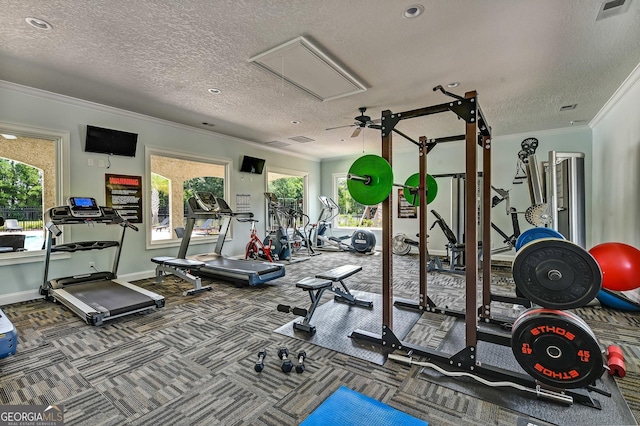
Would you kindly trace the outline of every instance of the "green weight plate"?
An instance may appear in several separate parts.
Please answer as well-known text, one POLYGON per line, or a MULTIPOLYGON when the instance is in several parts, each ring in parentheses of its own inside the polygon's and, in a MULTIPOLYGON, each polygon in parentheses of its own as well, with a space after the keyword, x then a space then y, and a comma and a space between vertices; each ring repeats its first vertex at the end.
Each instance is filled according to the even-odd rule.
POLYGON ((354 200, 364 205, 375 205, 385 200, 389 195, 393 186, 393 173, 390 165, 384 158, 374 155, 366 155, 357 159, 351 166, 348 173, 356 176, 370 178, 371 182, 367 183, 360 180, 352 179, 347 179, 347 185, 349 192, 354 200))
MULTIPOLYGON (((427 174, 426 179, 427 203, 431 203, 436 198, 438 190, 438 186, 436 180, 432 176, 427 174)), ((419 206, 420 202, 419 195, 418 193, 409 188, 404 188, 403 193, 407 201, 414 206, 419 206)), ((408 178, 405 182, 405 186, 418 189, 419 184, 420 180, 419 173, 415 173, 408 178)))

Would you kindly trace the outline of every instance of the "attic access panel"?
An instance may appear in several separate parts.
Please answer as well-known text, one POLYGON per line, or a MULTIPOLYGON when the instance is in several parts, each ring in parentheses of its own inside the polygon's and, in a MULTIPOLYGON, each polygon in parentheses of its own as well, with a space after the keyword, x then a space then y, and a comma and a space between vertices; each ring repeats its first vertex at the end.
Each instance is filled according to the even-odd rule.
POLYGON ((249 62, 254 64, 313 96, 322 101, 328 101, 362 92, 367 89, 356 77, 349 73, 313 44, 303 37, 299 37, 249 59, 249 62))

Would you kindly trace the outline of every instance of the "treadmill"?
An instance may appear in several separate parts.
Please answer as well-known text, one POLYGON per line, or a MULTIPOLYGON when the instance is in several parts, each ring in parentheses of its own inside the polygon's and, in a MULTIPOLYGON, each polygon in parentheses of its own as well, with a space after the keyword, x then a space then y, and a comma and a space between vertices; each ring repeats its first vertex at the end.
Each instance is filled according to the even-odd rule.
POLYGON ((187 220, 184 234, 178 254, 178 259, 185 259, 195 223, 197 219, 205 219, 223 217, 223 222, 220 228, 217 242, 213 253, 191 256, 195 260, 203 261, 204 265, 193 271, 194 274, 215 278, 240 284, 247 284, 251 286, 257 286, 285 275, 285 269, 283 264, 250 260, 228 258, 222 255, 222 249, 232 218, 239 217, 252 217, 253 213, 234 213, 223 199, 215 196, 210 192, 197 192, 194 196, 190 197, 187 203, 188 207, 187 220))
POLYGON ((127 221, 113 208, 98 206, 95 199, 87 197, 70 197, 67 206, 54 207, 46 211, 44 220, 47 231, 44 277, 39 293, 48 301, 60 302, 83 319, 87 324, 97 326, 108 320, 135 313, 162 308, 165 304, 165 297, 149 291, 117 278, 117 270, 126 229, 130 228, 136 231, 139 230, 127 221), (48 275, 51 253, 60 252, 73 253, 85 251, 109 249, 115 248, 114 264, 111 271, 85 273, 61 278, 49 279, 48 275), (62 234, 59 225, 91 225, 96 224, 118 225, 122 228, 119 241, 83 241, 54 245, 54 238, 62 234))

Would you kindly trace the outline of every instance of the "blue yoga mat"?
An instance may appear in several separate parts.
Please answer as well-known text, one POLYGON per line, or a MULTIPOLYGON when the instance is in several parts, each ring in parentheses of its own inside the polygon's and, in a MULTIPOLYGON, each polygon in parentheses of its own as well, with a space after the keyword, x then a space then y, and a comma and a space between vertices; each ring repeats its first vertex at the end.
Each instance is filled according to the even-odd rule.
POLYGON ((324 426, 328 425, 337 426, 359 426, 363 425, 372 426, 387 426, 391 425, 414 426, 426 426, 428 423, 407 414, 367 396, 342 386, 341 386, 302 422, 299 426, 324 426))

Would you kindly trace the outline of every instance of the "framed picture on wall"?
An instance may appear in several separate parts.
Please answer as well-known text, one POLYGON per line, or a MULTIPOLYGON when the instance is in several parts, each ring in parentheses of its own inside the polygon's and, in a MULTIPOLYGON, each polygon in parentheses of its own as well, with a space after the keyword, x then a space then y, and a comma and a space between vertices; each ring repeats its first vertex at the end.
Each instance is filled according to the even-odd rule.
POLYGON ((398 188, 398 218, 417 218, 417 207, 409 203, 406 199, 403 192, 403 188, 398 188))

